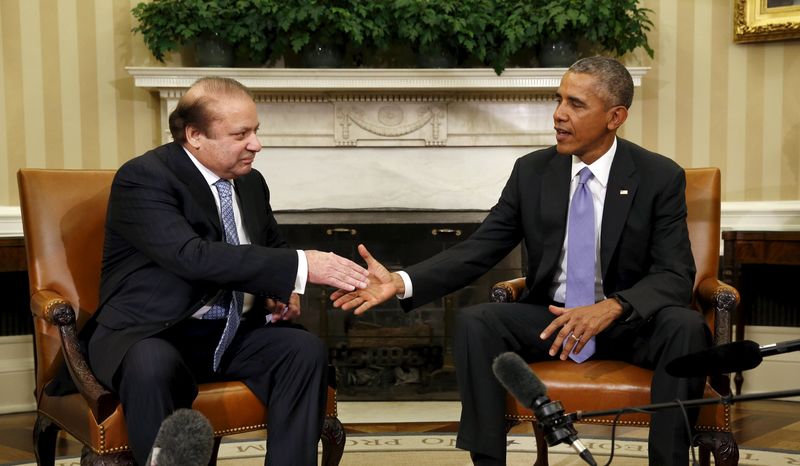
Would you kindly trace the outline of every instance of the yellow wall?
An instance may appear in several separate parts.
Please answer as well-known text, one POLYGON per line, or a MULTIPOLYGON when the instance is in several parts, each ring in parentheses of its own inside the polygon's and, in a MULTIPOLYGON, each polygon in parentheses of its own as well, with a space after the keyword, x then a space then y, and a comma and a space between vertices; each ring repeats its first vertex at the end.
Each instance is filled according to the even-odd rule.
MULTIPOLYGON (((732 44, 732 0, 643 0, 644 5, 656 11, 650 41, 656 52, 654 61, 639 52, 625 59, 629 66, 651 66, 638 93, 623 136, 673 158, 686 167, 717 166, 723 170, 723 201, 787 200, 800 199, 800 40, 753 44, 732 44)), ((158 101, 154 95, 135 87, 124 66, 158 66, 142 43, 141 37, 130 32, 133 22, 129 11, 139 0, 0 0, 0 205, 18 205, 15 172, 22 167, 73 168, 112 168, 160 143, 158 101)))

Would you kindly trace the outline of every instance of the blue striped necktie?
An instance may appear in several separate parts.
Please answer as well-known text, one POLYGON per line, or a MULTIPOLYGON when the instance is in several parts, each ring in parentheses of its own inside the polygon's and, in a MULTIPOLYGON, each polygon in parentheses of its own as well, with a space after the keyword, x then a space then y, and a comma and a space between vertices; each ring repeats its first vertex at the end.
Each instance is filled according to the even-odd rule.
MULTIPOLYGON (((243 292, 226 290, 203 316, 204 319, 218 319, 227 318, 225 327, 214 353, 213 364, 213 370, 217 371, 223 354, 230 344, 239 326, 242 310, 243 292)), ((237 232, 232 201, 232 184, 227 180, 221 179, 213 184, 217 189, 220 201, 220 214, 226 242, 233 245, 240 245, 237 232)))

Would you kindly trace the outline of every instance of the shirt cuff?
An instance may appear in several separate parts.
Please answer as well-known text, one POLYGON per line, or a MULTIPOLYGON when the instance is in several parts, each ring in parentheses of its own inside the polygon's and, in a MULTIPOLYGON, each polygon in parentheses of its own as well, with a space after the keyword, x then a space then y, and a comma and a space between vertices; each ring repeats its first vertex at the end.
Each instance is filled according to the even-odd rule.
POLYGON ((295 287, 293 292, 299 294, 303 294, 307 283, 308 272, 308 268, 307 259, 303 250, 297 250, 298 259, 297 274, 295 280, 295 287))
POLYGON ((396 295, 398 299, 405 299, 413 297, 413 289, 411 280, 408 274, 404 271, 395 272, 400 276, 404 283, 404 293, 396 295))

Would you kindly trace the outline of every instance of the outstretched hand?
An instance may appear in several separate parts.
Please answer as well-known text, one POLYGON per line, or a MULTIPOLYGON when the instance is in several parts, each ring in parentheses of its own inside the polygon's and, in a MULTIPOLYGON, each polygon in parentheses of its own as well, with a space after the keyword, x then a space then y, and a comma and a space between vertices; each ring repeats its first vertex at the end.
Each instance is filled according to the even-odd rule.
POLYGON ((331 286, 340 289, 351 291, 367 286, 367 279, 368 271, 359 265, 345 258, 339 256, 331 252, 324 252, 313 250, 304 250, 307 261, 308 269, 308 282, 314 284, 331 286))
POLYGON ((353 310, 356 315, 360 315, 371 308, 384 302, 403 291, 404 287, 402 280, 396 273, 392 273, 373 257, 362 243, 358 245, 358 252, 366 262, 369 275, 368 285, 364 288, 353 291, 338 290, 331 294, 330 298, 333 302, 333 307, 340 308, 346 311, 353 310))

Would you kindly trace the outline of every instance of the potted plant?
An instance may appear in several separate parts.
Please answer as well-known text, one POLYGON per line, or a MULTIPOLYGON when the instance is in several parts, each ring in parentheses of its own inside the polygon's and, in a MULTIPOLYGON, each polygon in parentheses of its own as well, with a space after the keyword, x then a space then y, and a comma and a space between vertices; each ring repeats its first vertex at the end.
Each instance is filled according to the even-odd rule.
POLYGON ((374 46, 385 47, 388 42, 388 33, 390 29, 386 15, 388 9, 385 2, 368 2, 361 0, 284 0, 280 5, 276 14, 279 33, 276 48, 288 55, 291 63, 291 53, 300 54, 302 65, 309 67, 337 67, 341 65, 348 48, 351 55, 356 51, 366 46, 374 46))
MULTIPOLYGON (((146 44, 157 59, 163 62, 165 53, 176 50, 186 44, 199 44, 209 39, 220 40, 256 65, 284 56, 287 66, 341 66, 345 60, 348 66, 414 66, 414 61, 402 58, 416 54, 416 67, 492 66, 498 74, 516 61, 525 66, 536 66, 529 57, 534 49, 551 50, 559 43, 574 51, 578 41, 619 56, 641 47, 652 57, 646 34, 653 25, 648 16, 651 10, 638 7, 639 0, 387 0, 377 1, 355 0, 153 0, 138 4, 131 10, 139 24, 132 30, 142 34, 146 44)), ((543 55, 540 59, 542 66, 569 66, 578 56, 571 55, 553 64, 543 55)), ((231 66, 229 51, 226 59, 212 64, 231 66)))
POLYGON ((638 0, 539 0, 520 5, 523 16, 530 19, 529 35, 539 41, 540 54, 539 59, 542 66, 568 66, 577 59, 577 44, 582 40, 607 52, 620 56, 642 46, 652 59, 654 53, 648 44, 646 33, 653 25, 647 14, 653 10, 638 7, 638 0))
POLYGON ((411 45, 418 56, 418 65, 422 67, 452 67, 469 57, 480 63, 484 63, 493 38, 487 34, 492 18, 494 1, 490 0, 394 0, 392 5, 394 20, 398 39, 411 45))
POLYGON ((277 9, 276 0, 154 0, 137 4, 131 11, 139 23, 132 31, 142 34, 145 43, 155 58, 163 63, 165 54, 188 44, 194 44, 198 66, 233 66, 236 52, 255 62, 262 62, 273 55, 270 46, 276 34, 273 15, 277 9))
POLYGON ((538 16, 535 8, 530 0, 498 0, 488 28, 491 41, 490 47, 487 48, 486 64, 493 67, 498 76, 509 65, 518 64, 522 66, 536 66, 537 64, 534 50, 541 41, 541 35, 534 19, 538 16))

